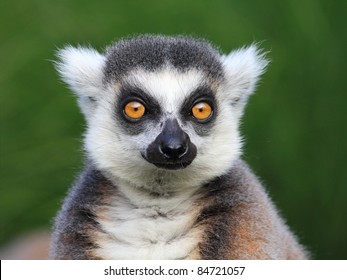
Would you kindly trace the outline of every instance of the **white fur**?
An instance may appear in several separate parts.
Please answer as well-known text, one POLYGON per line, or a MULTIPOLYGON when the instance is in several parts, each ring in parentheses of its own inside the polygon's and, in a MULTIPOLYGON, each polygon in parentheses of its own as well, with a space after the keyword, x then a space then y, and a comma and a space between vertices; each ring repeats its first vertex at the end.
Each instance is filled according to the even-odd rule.
MULTIPOLYGON (((109 218, 98 219, 102 228, 109 238, 99 238, 97 242, 98 246, 96 254, 102 256, 107 259, 181 259, 188 258, 192 251, 197 248, 198 244, 200 232, 198 228, 191 228, 194 220, 194 215, 192 215, 192 201, 194 198, 191 193, 187 192, 182 195, 169 198, 162 198, 150 199, 144 194, 133 188, 130 200, 121 193, 117 197, 113 202, 113 206, 104 210, 103 215, 109 218)), ((129 196, 129 190, 125 191, 129 196)), ((121 187, 121 192, 125 189, 121 187)))
POLYGON ((223 90, 231 100, 239 118, 242 114, 243 110, 249 96, 249 95, 253 93, 257 82, 259 78, 264 71, 269 62, 265 57, 266 53, 261 53, 255 44, 247 48, 243 48, 233 51, 229 54, 221 57, 221 58, 225 72, 227 82, 224 86, 223 90))
POLYGON ((95 106, 93 100, 97 99, 103 87, 103 68, 106 61, 105 57, 93 49, 83 47, 75 48, 71 46, 68 46, 58 51, 57 55, 60 61, 56 62, 56 67, 61 77, 71 88, 78 96, 78 102, 87 120, 93 113, 95 106))

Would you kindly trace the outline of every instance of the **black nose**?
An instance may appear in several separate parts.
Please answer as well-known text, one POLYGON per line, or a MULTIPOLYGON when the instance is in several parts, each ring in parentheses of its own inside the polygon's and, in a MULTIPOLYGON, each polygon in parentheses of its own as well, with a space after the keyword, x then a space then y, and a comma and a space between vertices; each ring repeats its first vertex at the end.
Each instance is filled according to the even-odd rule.
POLYGON ((197 149, 195 145, 190 141, 189 135, 185 132, 183 130, 176 119, 168 119, 165 123, 162 131, 157 137, 148 147, 145 154, 141 154, 147 161, 161 168, 170 169, 181 169, 186 167, 192 163, 197 154, 197 149))
POLYGON ((160 145, 159 147, 160 151, 164 156, 166 158, 170 160, 176 160, 181 158, 187 153, 188 149, 188 140, 189 138, 184 135, 181 135, 181 136, 173 138, 167 139, 170 141, 163 141, 160 145))
POLYGON ((189 137, 180 127, 176 119, 170 119, 166 121, 166 122, 162 132, 157 140, 159 141, 159 150, 162 155, 169 160, 176 160, 181 158, 187 153, 188 149, 189 141, 189 137))

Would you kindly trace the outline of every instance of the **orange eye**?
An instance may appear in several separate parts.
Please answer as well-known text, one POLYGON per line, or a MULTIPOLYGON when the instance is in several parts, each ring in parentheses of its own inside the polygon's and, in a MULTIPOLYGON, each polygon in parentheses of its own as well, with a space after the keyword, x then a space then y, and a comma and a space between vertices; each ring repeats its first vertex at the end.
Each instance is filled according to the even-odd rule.
POLYGON ((125 105, 124 112, 126 116, 132 119, 137 120, 141 118, 145 113, 145 109, 144 105, 137 101, 131 101, 125 105))
POLYGON ((206 102, 198 102, 193 106, 192 111, 193 116, 198 120, 207 120, 212 114, 212 109, 210 105, 206 102))

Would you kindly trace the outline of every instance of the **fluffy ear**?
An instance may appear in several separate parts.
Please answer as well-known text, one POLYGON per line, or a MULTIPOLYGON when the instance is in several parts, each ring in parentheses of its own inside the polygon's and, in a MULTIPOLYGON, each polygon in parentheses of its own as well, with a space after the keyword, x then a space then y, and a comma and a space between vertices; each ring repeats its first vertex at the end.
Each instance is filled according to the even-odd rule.
POLYGON ((71 46, 67 46, 57 52, 57 56, 60 60, 55 63, 56 68, 64 82, 68 84, 72 90, 78 97, 79 104, 82 111, 86 116, 88 118, 94 109, 96 100, 97 100, 103 86, 103 69, 105 62, 105 57, 93 49, 81 47, 75 48, 71 46))
POLYGON ((241 116, 244 107, 247 102, 248 98, 253 92, 261 74, 264 72, 266 67, 269 62, 265 57, 265 53, 259 51, 256 45, 251 45, 250 47, 244 48, 234 51, 227 55, 222 57, 222 61, 225 72, 227 83, 226 93, 228 94, 228 98, 241 116))

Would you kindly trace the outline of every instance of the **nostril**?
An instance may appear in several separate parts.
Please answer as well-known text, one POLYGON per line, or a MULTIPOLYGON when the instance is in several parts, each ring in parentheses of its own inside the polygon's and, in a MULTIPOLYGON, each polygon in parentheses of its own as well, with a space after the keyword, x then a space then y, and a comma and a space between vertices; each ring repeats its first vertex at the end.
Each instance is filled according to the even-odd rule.
POLYGON ((187 152, 188 150, 188 146, 182 145, 178 147, 176 151, 176 154, 179 159, 183 157, 187 152))
POLYGON ((170 145, 160 145, 159 150, 160 148, 160 152, 168 159, 173 160, 182 158, 187 152, 188 151, 188 147, 186 145, 180 144, 172 144, 170 145))

